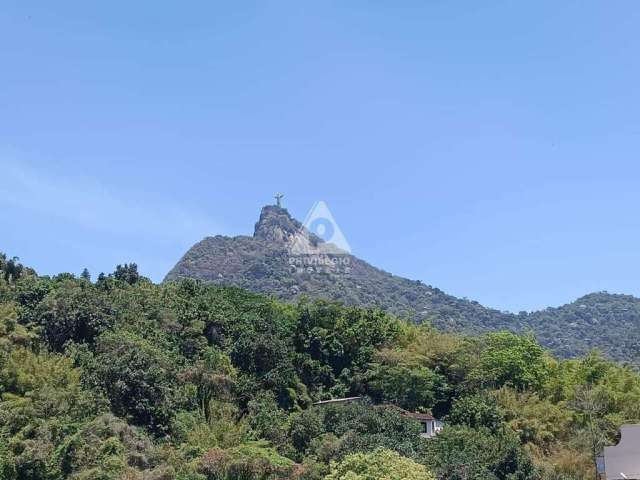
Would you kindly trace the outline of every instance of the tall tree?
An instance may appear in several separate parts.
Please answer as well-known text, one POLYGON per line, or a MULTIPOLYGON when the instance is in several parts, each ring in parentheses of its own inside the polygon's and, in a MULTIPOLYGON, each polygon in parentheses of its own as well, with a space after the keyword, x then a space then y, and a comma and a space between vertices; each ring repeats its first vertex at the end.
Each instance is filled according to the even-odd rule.
POLYGON ((15 256, 8 260, 7 260, 3 253, 3 258, 1 263, 2 267, 2 273, 4 278, 8 283, 12 283, 18 280, 22 275, 24 271, 23 265, 19 262, 19 258, 15 256))
POLYGON ((86 268, 84 268, 80 276, 83 280, 88 281, 92 280, 91 279, 91 276, 89 270, 86 268))
POLYGON ((607 419, 608 404, 605 392, 600 389, 589 386, 578 387, 575 395, 575 399, 571 402, 571 407, 575 410, 582 425, 588 441, 594 469, 594 478, 598 480, 597 467, 597 460, 608 440, 608 433, 612 428, 607 419))
POLYGON ((117 265, 116 269, 113 275, 115 279, 125 282, 132 285, 138 282, 140 278, 138 271, 137 263, 129 263, 131 264, 117 265))

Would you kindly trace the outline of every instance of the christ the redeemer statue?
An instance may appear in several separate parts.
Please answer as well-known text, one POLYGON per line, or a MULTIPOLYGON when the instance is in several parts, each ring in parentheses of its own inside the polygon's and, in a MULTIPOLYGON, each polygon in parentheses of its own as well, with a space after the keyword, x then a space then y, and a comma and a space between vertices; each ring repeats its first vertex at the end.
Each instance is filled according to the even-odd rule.
POLYGON ((276 206, 282 208, 281 201, 284 196, 282 193, 277 193, 274 198, 276 199, 276 206))

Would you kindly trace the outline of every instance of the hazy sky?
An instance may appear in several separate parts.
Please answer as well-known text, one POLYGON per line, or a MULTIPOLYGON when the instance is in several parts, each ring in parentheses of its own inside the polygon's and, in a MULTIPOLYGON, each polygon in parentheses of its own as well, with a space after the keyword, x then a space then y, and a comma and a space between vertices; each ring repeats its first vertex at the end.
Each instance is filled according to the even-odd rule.
POLYGON ((210 234, 251 234, 261 208, 277 190, 285 193, 284 205, 301 219, 316 200, 326 200, 355 254, 382 268, 501 309, 518 310, 563 304, 595 289, 640 295, 640 2, 552 1, 520 2, 371 1, 89 2, 72 2, 5 1, 0 11, 0 249, 45 273, 112 271, 116 263, 136 261, 142 272, 158 282, 191 244, 210 234))

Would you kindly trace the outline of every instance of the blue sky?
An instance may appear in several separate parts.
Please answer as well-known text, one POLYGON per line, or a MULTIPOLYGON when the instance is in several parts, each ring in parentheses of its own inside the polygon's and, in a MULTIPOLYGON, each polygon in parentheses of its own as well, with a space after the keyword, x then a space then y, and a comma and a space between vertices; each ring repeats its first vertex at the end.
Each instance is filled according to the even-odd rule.
POLYGON ((0 14, 0 250, 19 257, 42 273, 112 271, 116 263, 136 261, 142 272, 158 282, 191 244, 210 234, 251 234, 261 206, 282 190, 286 207, 301 220, 316 200, 326 200, 355 254, 382 268, 501 309, 527 310, 565 303, 593 290, 640 294, 640 216, 640 108, 640 3, 633 1, 505 2, 381 1, 267 2, 4 2, 0 14))

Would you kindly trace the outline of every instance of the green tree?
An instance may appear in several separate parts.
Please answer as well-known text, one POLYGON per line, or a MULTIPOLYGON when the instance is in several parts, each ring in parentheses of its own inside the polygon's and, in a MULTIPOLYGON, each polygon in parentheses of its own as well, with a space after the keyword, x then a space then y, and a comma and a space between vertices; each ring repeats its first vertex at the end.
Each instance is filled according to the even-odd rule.
POLYGON ((571 403, 572 408, 576 411, 578 419, 583 429, 583 433, 587 440, 590 452, 590 457, 592 461, 594 472, 597 470, 597 459, 610 439, 612 435, 617 429, 618 425, 612 423, 610 417, 607 416, 608 408, 608 399, 606 391, 600 388, 595 388, 591 386, 584 386, 577 389, 575 397, 571 403))
POLYGON ((502 424, 502 416, 498 410, 497 402, 492 396, 485 394, 474 394, 461 397, 454 400, 450 413, 445 419, 446 424, 461 425, 476 429, 481 428, 486 428, 493 432, 497 432, 502 424))
POLYGON ((89 381, 102 391, 109 399, 112 411, 117 415, 127 418, 135 425, 146 426, 152 433, 161 434, 168 431, 173 414, 178 405, 179 391, 176 369, 178 358, 160 346, 133 334, 121 332, 104 334, 97 342, 95 355, 85 367, 89 381))
POLYGON ((14 459, 8 445, 8 441, 6 437, 0 434, 0 480, 16 480, 17 476, 14 459))
POLYGON ((447 427, 437 436, 426 444, 424 462, 441 480, 510 480, 514 479, 523 480, 532 480, 537 479, 537 473, 530 458, 522 448, 515 435, 503 434, 496 435, 485 429, 472 429, 468 427, 447 427))
POLYGON ((53 349, 60 352, 68 341, 79 343, 93 343, 97 336, 114 325, 114 314, 112 306, 106 297, 92 285, 72 280, 62 281, 59 286, 50 292, 37 306, 34 313, 36 321, 42 326, 45 341, 53 349))
POLYGON ((303 303, 298 306, 299 315, 293 337, 296 350, 312 359, 330 367, 335 378, 343 378, 352 376, 354 372, 364 371, 373 358, 378 349, 389 344, 400 335, 401 326, 399 321, 378 309, 366 309, 351 307, 346 308, 334 303, 320 301, 310 304, 303 303))
POLYGON ((130 264, 117 265, 116 269, 113 274, 113 277, 117 280, 124 282, 130 285, 137 283, 141 278, 138 272, 138 268, 136 263, 128 263, 130 264))
POLYGON ((76 432, 65 437, 53 456, 52 463, 63 478, 90 478, 119 479, 121 474, 129 464, 141 469, 149 468, 152 463, 153 445, 149 438, 142 432, 110 414, 105 414, 84 425, 76 432))
POLYGON ((437 403, 445 401, 447 394, 447 387, 445 378, 425 366, 402 363, 394 365, 375 363, 366 374, 366 389, 373 398, 380 402, 390 402, 400 406, 405 409, 413 411, 420 409, 433 409, 437 403))
MULTIPOLYGON (((303 404, 309 402, 304 392, 298 390, 299 380, 292 363, 293 353, 285 339, 272 333, 264 333, 248 330, 245 335, 239 338, 234 344, 230 353, 234 365, 249 378, 245 379, 244 385, 254 388, 250 379, 255 379, 261 388, 273 391, 277 398, 280 406, 284 408, 291 408, 295 406, 299 399, 303 404)), ((244 390, 243 395, 248 400, 254 392, 244 390)))
POLYGON ((89 270, 86 268, 84 268, 80 275, 81 279, 82 279, 89 282, 91 280, 91 276, 89 270))
POLYGON ((207 422, 211 417, 211 402, 215 399, 224 400, 228 400, 234 387, 237 373, 231 362, 230 358, 222 352, 213 348, 207 348, 203 354, 201 359, 197 360, 192 366, 187 367, 181 376, 181 380, 194 384, 196 388, 197 403, 204 417, 207 422))
POLYGON ((547 379, 551 369, 550 360, 544 349, 540 346, 532 336, 520 336, 507 332, 490 333, 484 337, 485 345, 481 352, 479 364, 470 375, 470 379, 488 387, 499 388, 506 385, 520 390, 531 389, 540 390, 547 379))
POLYGON ((286 480, 299 478, 299 467, 289 459, 282 456, 264 442, 250 442, 226 450, 218 448, 211 449, 202 456, 198 465, 198 471, 206 475, 206 479, 219 480, 286 480))
POLYGON ((248 402, 247 409, 247 416, 249 424, 256 437, 268 440, 279 447, 287 442, 288 418, 284 410, 280 409, 273 393, 269 391, 257 392, 252 400, 248 402))
POLYGON ((24 266, 20 262, 18 257, 14 257, 7 259, 6 254, 1 254, 2 256, 0 259, 0 272, 6 282, 11 283, 15 283, 21 277, 24 272, 24 266))
POLYGON ((349 453, 369 451, 379 448, 394 450, 404 456, 416 458, 421 450, 423 442, 419 435, 421 428, 419 423, 403 415, 399 408, 374 406, 367 403, 353 403, 348 405, 328 406, 309 409, 293 417, 291 421, 290 433, 293 444, 300 456, 316 454, 315 449, 327 447, 323 443, 313 442, 321 437, 337 439, 336 448, 331 447, 337 459, 349 453), (333 437, 325 437, 330 433, 333 437))
POLYGON ((376 450, 370 453, 357 453, 346 456, 341 462, 332 464, 330 474, 326 476, 324 480, 435 480, 434 476, 423 466, 390 450, 376 450))
POLYGON ((512 389, 504 388, 494 394, 506 423, 518 436, 522 444, 527 446, 539 452, 541 456, 548 455, 558 448, 561 442, 567 443, 575 434, 571 429, 573 420, 571 412, 564 403, 556 404, 545 398, 541 398, 538 394, 529 392, 518 392, 512 389))
POLYGON ((0 411, 1 426, 4 431, 13 434, 28 427, 33 422, 37 423, 44 415, 66 419, 70 422, 85 418, 99 408, 96 398, 82 387, 80 380, 81 370, 73 367, 71 359, 62 355, 50 353, 36 354, 27 348, 18 347, 11 350, 0 364, 0 392, 2 396, 0 411))
POLYGON ((0 349, 9 352, 14 346, 31 346, 36 342, 38 335, 32 330, 18 323, 18 306, 11 301, 6 303, 0 303, 0 349))
POLYGON ((57 477, 55 470, 49 463, 59 441, 66 435, 97 412, 102 407, 96 397, 82 387, 80 381, 81 370, 73 367, 72 362, 68 357, 49 353, 36 354, 29 349, 19 346, 12 349, 0 363, 0 445, 0 470, 6 478, 24 480, 49 480, 57 477))

